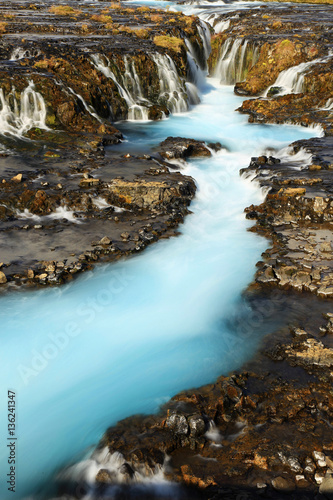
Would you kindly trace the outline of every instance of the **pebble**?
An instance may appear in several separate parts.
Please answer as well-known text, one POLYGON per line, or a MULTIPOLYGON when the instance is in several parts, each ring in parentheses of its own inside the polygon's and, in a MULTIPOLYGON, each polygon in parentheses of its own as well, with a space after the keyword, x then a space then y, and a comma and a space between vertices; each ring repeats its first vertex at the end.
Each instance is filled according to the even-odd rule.
POLYGON ((112 243, 110 239, 106 236, 104 236, 99 242, 100 245, 110 245, 112 243))
POLYGON ((321 460, 325 460, 325 456, 324 453, 316 451, 313 451, 312 456, 313 454, 313 458, 317 461, 321 460))
POLYGON ((38 225, 34 225, 34 229, 42 229, 43 226, 39 224, 38 225))
POLYGON ((258 489, 266 489, 267 487, 266 483, 260 482, 258 482, 256 486, 258 489))
POLYGON ((34 277, 34 271, 31 269, 30 268, 27 272, 27 276, 29 279, 33 279, 34 277))
POLYGON ((18 174, 11 179, 12 181, 17 182, 21 182, 22 180, 22 174, 20 173, 18 174))
POLYGON ((323 482, 324 478, 324 474, 320 472, 318 473, 319 472, 315 473, 314 478, 316 482, 316 483, 320 485, 323 482))

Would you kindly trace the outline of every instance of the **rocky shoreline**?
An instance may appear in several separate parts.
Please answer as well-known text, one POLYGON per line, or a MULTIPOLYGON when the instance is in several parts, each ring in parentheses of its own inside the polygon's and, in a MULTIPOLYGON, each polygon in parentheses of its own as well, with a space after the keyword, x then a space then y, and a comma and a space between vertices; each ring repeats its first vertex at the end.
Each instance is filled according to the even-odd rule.
MULTIPOLYGON (((213 24, 225 23, 222 33, 213 36, 209 70, 229 79, 238 94, 255 98, 245 101, 238 111, 248 114, 251 123, 291 123, 323 127, 324 137, 291 144, 289 159, 277 158, 274 149, 253 160, 241 173, 253 177, 268 192, 263 204, 246 208, 247 217, 257 221, 252 230, 269 237, 272 243, 257 266, 256 278, 244 294, 252 308, 252 324, 265 321, 267 314, 286 315, 286 326, 265 338, 257 356, 242 369, 201 388, 182 392, 165 404, 158 415, 129 417, 107 431, 93 457, 98 470, 93 487, 95 498, 131 498, 131 489, 136 483, 136 473, 151 479, 162 469, 165 478, 182 486, 179 498, 229 499, 288 498, 333 499, 333 392, 333 326, 332 219, 333 215, 332 184, 332 36, 333 10, 326 6, 266 6, 217 16, 213 24), (299 65, 307 70, 291 82, 290 89, 276 84, 280 73, 299 65), (117 453, 117 466, 115 474, 108 465, 117 453)), ((62 46, 44 25, 26 20, 35 11, 45 15, 42 1, 34 7, 5 5, 7 19, 0 42, 1 76, 10 102, 12 69, 16 71, 15 87, 22 95, 34 74, 34 88, 30 87, 30 99, 46 88, 46 127, 31 127, 27 132, 32 142, 15 141, 16 154, 9 153, 14 142, 8 137, 0 157, 0 243, 5 252, 0 268, 0 281, 4 286, 60 284, 99 261, 110 261, 138 251, 157 239, 175 234, 195 193, 194 180, 172 170, 171 160, 197 155, 210 155, 210 149, 222 147, 182 138, 167 138, 156 153, 119 155, 114 149, 105 154, 105 145, 121 142, 122 135, 108 120, 123 119, 136 112, 147 113, 149 118, 158 119, 184 100, 186 72, 185 35, 196 48, 197 60, 203 61, 204 46, 196 18, 142 8, 113 7, 114 12, 81 11, 71 4, 71 23, 64 23, 64 13, 47 11, 57 17, 57 36, 72 35, 80 44, 62 46), (139 75, 143 94, 139 105, 130 105, 113 79, 111 86, 105 71, 125 71, 128 53, 135 62, 129 73, 139 75), (151 57, 152 49, 163 55, 171 53, 177 67, 180 88, 175 103, 159 87, 158 65, 151 57), (8 41, 18 34, 22 38, 19 58, 9 61, 11 46, 8 41), (94 55, 103 38, 103 55, 92 65, 86 54, 86 47, 94 55), (36 36, 42 51, 34 52, 36 36)), ((91 486, 74 479, 60 483, 58 492, 82 499, 91 486)), ((158 493, 135 492, 137 498, 159 498, 158 493)))

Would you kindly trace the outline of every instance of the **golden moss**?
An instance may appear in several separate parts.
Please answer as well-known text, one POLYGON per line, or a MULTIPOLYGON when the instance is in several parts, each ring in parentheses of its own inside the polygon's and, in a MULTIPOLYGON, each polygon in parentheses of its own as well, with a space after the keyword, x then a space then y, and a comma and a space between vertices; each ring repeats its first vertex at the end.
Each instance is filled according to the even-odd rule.
POLYGON ((135 35, 140 38, 144 39, 148 39, 149 37, 149 35, 150 29, 146 28, 147 29, 138 29, 134 31, 135 35))
POLYGON ((111 2, 111 9, 113 10, 117 10, 122 9, 121 5, 119 4, 121 3, 111 2))
POLYGON ((66 5, 62 5, 56 6, 55 5, 49 8, 49 12, 50 12, 56 15, 77 15, 81 14, 82 11, 77 9, 75 9, 70 6, 66 5))
POLYGON ((172 50, 178 53, 180 53, 182 49, 184 46, 184 41, 180 38, 171 36, 161 35, 159 36, 155 36, 153 42, 158 46, 172 50))

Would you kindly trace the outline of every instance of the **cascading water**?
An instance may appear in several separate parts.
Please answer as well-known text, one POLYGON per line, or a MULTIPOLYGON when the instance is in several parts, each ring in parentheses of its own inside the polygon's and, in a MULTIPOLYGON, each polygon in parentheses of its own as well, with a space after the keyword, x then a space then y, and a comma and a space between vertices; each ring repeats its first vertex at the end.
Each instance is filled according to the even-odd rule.
POLYGON ((226 30, 230 27, 230 21, 229 19, 227 20, 223 20, 219 21, 215 24, 213 25, 215 33, 221 33, 226 30))
POLYGON ((200 19, 200 24, 197 29, 202 41, 204 50, 205 58, 207 61, 211 51, 211 36, 209 28, 206 23, 201 20, 200 19))
POLYGON ((7 96, 1 88, 0 91, 0 134, 10 134, 16 136, 21 136, 33 127, 48 129, 45 123, 46 115, 46 108, 44 100, 41 94, 34 89, 34 84, 31 80, 28 86, 20 95, 20 99, 17 98, 15 89, 13 89, 7 96))
POLYGON ((188 76, 188 80, 191 82, 186 82, 186 89, 188 90, 187 84, 191 83, 194 88, 194 90, 190 89, 190 95, 189 93, 190 104, 197 104, 201 101, 197 93, 197 88, 201 88, 204 86, 207 73, 207 71, 201 69, 196 59, 195 52, 191 43, 188 39, 185 39, 185 43, 187 48, 188 76), (196 95, 193 94, 195 88, 196 92, 196 95))
POLYGON ((248 40, 239 38, 235 39, 228 38, 221 47, 219 60, 214 71, 215 77, 219 78, 221 83, 230 85, 242 81, 245 77, 249 69, 257 62, 259 55, 258 47, 249 44, 248 40))

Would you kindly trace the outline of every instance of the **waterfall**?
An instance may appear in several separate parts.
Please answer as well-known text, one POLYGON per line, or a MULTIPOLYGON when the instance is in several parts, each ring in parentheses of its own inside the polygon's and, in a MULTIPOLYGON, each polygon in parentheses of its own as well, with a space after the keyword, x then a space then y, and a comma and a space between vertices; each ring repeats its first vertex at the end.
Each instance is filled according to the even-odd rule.
POLYGON ((281 89, 278 95, 283 95, 291 93, 299 93, 303 92, 304 77, 306 72, 310 68, 314 61, 309 62, 305 62, 287 69, 281 72, 276 80, 273 85, 269 87, 265 95, 267 95, 269 91, 272 87, 280 87, 281 89))
POLYGON ((5 134, 11 134, 17 136, 21 136, 33 127, 48 129, 45 124, 46 114, 46 107, 42 95, 34 90, 34 85, 33 81, 30 81, 28 87, 21 93, 19 101, 16 95, 14 87, 11 92, 6 96, 4 91, 0 88, 0 133, 5 134))
POLYGON ((226 30, 230 27, 230 19, 226 19, 228 20, 223 20, 219 21, 213 26, 215 33, 220 33, 226 30))
POLYGON ((321 63, 326 63, 331 59, 333 54, 330 52, 328 55, 322 58, 318 58, 311 61, 300 63, 300 64, 287 69, 281 72, 272 86, 267 89, 265 96, 269 93, 269 90, 273 87, 280 87, 281 89, 278 95, 285 95, 291 93, 301 93, 305 91, 304 87, 304 83, 305 77, 310 68, 315 65, 321 63))
POLYGON ((79 99, 82 103, 84 107, 87 112, 101 123, 102 123, 102 121, 100 117, 98 115, 95 110, 92 106, 87 104, 83 97, 79 94, 78 94, 70 87, 68 87, 68 90, 79 99))
MULTIPOLYGON (((107 477, 109 481, 104 484, 104 496, 114 498, 115 494, 121 491, 122 486, 126 486, 142 493, 147 489, 147 494, 155 493, 160 498, 178 498, 179 489, 179 485, 171 482, 166 479, 164 473, 168 469, 169 457, 166 456, 163 465, 157 464, 151 467, 143 463, 135 463, 135 468, 131 463, 127 462, 122 454, 116 451, 112 453, 111 453, 107 447, 95 451, 92 456, 60 472, 58 479, 65 482, 72 482, 85 487, 84 499, 93 499, 98 492, 100 485, 96 479, 99 473, 107 477)), ((70 495, 69 499, 74 498, 70 495)))
POLYGON ((128 107, 128 120, 139 120, 144 121, 148 120, 148 111, 147 107, 137 103, 136 99, 141 96, 135 94, 135 89, 137 89, 137 84, 134 88, 128 87, 128 82, 135 83, 135 78, 130 74, 130 70, 128 62, 125 56, 125 66, 126 70, 125 75, 121 75, 122 82, 120 83, 113 72, 111 71, 110 62, 107 57, 97 54, 92 54, 91 58, 95 67, 104 74, 107 78, 111 78, 116 85, 121 96, 125 100, 128 107))
POLYGON ((189 103, 193 105, 199 104, 201 101, 201 100, 198 93, 197 88, 194 84, 190 82, 186 82, 185 84, 186 90, 188 97, 189 103))
POLYGON ((165 104, 172 113, 178 113, 188 111, 188 98, 184 81, 179 77, 174 63, 169 56, 156 53, 151 56, 155 64, 156 64, 160 81, 160 89, 159 100, 160 104, 165 104))
POLYGON ((249 46, 248 40, 240 39, 235 40, 228 38, 221 47, 221 56, 213 74, 219 78, 222 84, 232 84, 244 80, 247 72, 256 62, 258 58, 258 48, 251 45, 249 46))

